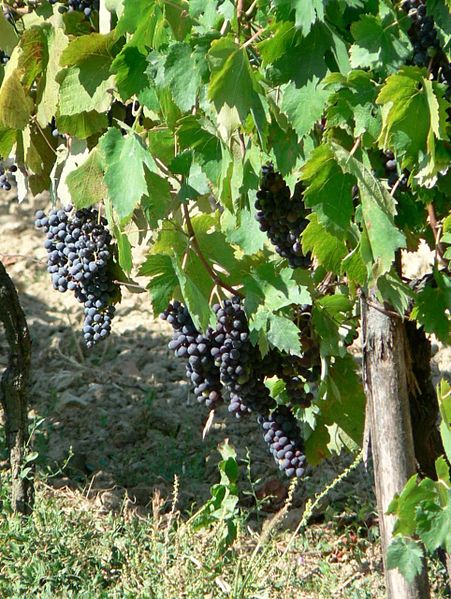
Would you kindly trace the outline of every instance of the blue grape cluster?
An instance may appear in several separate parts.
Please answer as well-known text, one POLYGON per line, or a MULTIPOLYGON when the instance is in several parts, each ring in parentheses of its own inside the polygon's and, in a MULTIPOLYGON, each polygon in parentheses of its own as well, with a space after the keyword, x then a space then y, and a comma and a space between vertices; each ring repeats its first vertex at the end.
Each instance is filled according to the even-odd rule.
POLYGON ((213 356, 216 364, 219 368, 221 381, 228 393, 229 401, 228 410, 238 418, 248 413, 270 408, 273 402, 267 388, 264 384, 264 378, 270 374, 263 368, 270 365, 263 362, 259 350, 250 343, 248 322, 239 297, 235 297, 230 300, 226 300, 221 304, 213 305, 217 320, 218 345, 214 350, 213 356))
POLYGON ((427 14, 427 9, 425 0, 402 0, 401 7, 408 15, 412 21, 412 25, 409 30, 409 35, 413 48, 413 63, 418 66, 423 66, 429 68, 435 79, 448 85, 448 87, 451 83, 451 68, 445 54, 441 49, 439 40, 433 17, 427 14))
POLYGON ((10 179, 11 174, 17 172, 17 166, 14 164, 8 167, 0 166, 0 189, 8 192, 12 188, 11 184, 10 179))
POLYGON ((88 349, 111 333, 111 324, 115 311, 112 301, 117 293, 117 287, 111 280, 108 270, 108 263, 111 257, 111 245, 112 239, 107 227, 107 220, 100 216, 96 209, 89 208, 73 211, 72 205, 63 209, 51 210, 47 216, 41 209, 37 211, 35 217, 35 226, 48 234, 44 244, 48 254, 47 269, 51 276, 54 289, 60 292, 72 291, 79 302, 84 304, 84 319, 83 332, 86 345, 88 349))
POLYGON ((222 398, 222 389, 224 389, 229 400, 228 411, 239 417, 253 412, 257 414, 264 431, 264 437, 280 468, 289 476, 302 476, 305 465, 302 440, 295 418, 287 407, 277 406, 264 382, 266 377, 279 374, 291 377, 294 367, 293 358, 285 356, 272 349, 263 359, 258 349, 251 344, 247 319, 239 297, 235 297, 213 306, 217 321, 215 329, 209 327, 204 335, 198 332, 186 308, 178 301, 171 302, 160 317, 172 325, 174 332, 169 348, 179 357, 187 359, 187 375, 193 384, 195 396, 209 407, 214 407, 222 398), (289 358, 291 370, 287 370, 286 362, 289 358))
POLYGON ((264 431, 264 439, 268 443, 270 451, 279 467, 288 477, 302 477, 305 471, 306 465, 306 458, 304 452, 304 446, 297 422, 290 410, 285 406, 278 406, 277 409, 267 416, 259 416, 259 422, 264 431))
POLYGON ((299 183, 292 198, 289 189, 280 173, 275 172, 272 163, 270 165, 263 167, 260 188, 257 193, 256 210, 256 218, 260 226, 260 230, 266 232, 277 253, 288 261, 291 268, 304 267, 308 268, 311 264, 311 255, 303 255, 300 239, 301 234, 308 224, 306 217, 307 213, 303 201, 303 190, 299 183))
MULTIPOLYGON (((98 11, 100 3, 99 0, 67 0, 67 2, 60 7, 60 12, 71 12, 76 11, 81 12, 88 18, 92 15, 93 11, 98 11)), ((60 0, 49 0, 50 4, 54 5, 62 1, 60 0)))
POLYGON ((174 329, 173 337, 169 344, 169 349, 174 350, 176 357, 187 358, 186 369, 186 374, 193 386, 193 392, 200 403, 204 403, 208 407, 215 407, 221 400, 221 384, 218 369, 215 365, 212 355, 213 351, 216 347, 215 333, 210 327, 204 335, 197 330, 186 307, 182 306, 180 302, 176 301, 168 305, 167 309, 160 315, 162 319, 167 321, 174 329))

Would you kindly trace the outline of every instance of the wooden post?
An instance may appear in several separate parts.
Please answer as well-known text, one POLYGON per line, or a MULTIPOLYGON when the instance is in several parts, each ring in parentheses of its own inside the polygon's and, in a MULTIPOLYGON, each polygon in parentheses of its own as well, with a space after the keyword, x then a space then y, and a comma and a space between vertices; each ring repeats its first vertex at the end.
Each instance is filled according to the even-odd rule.
POLYGON ((374 463, 376 490, 384 565, 388 599, 428 599, 430 594, 426 568, 410 586, 397 570, 387 570, 386 565, 387 549, 392 538, 395 517, 386 515, 388 507, 395 494, 401 492, 408 479, 416 472, 413 438, 410 418, 405 351, 407 344, 403 320, 389 312, 374 299, 369 302, 363 296, 362 303, 363 362, 364 376, 370 422, 371 447, 374 463))
POLYGON ((0 379, 0 401, 5 412, 6 430, 6 436, 12 476, 12 506, 14 511, 24 514, 30 513, 32 508, 34 495, 33 479, 29 477, 22 478, 21 474, 24 464, 24 448, 28 438, 28 410, 27 402, 31 349, 31 342, 25 316, 20 305, 16 290, 2 263, 0 261, 0 321, 4 326, 6 339, 9 345, 9 359, 8 366, 0 379))

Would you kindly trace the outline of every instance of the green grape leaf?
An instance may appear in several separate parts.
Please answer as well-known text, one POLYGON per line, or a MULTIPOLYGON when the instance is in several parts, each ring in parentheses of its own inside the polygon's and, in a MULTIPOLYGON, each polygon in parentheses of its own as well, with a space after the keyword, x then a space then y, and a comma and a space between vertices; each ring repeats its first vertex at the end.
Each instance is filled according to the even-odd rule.
POLYGON ((115 32, 111 32, 106 35, 98 33, 92 33, 88 35, 76 37, 70 43, 63 51, 60 61, 60 65, 64 67, 79 66, 83 65, 87 60, 91 60, 96 57, 101 57, 106 61, 111 62, 116 40, 115 32))
POLYGON ((95 111, 91 111, 69 116, 67 115, 57 115, 56 120, 56 125, 59 132, 65 134, 82 139, 86 139, 95 133, 106 130, 108 127, 108 117, 104 114, 100 114, 95 111))
POLYGON ((162 7, 153 0, 124 0, 124 9, 122 15, 117 24, 116 30, 118 35, 122 35, 127 32, 133 34, 131 42, 144 54, 148 52, 148 48, 154 48, 158 50, 160 46, 168 40, 168 35, 165 26, 165 19, 162 7))
POLYGON ((147 87, 147 82, 145 74, 148 64, 145 55, 142 54, 137 47, 127 44, 115 58, 111 65, 111 70, 116 76, 115 80, 117 89, 121 97, 124 101, 136 94, 137 95, 147 87))
POLYGON ((249 115, 259 113, 263 110, 261 101, 258 92, 258 87, 255 75, 252 70, 245 48, 241 48, 228 36, 212 42, 208 55, 211 71, 211 76, 208 91, 208 97, 214 104, 218 113, 218 121, 228 135, 240 125, 244 123, 249 115))
POLYGON ((8 76, 3 80, 0 90, 0 127, 22 130, 27 124, 33 109, 33 101, 26 95, 24 90, 15 71, 8 76))
POLYGON ((404 283, 395 273, 388 273, 378 278, 377 285, 379 299, 382 303, 386 302, 394 308, 403 318, 408 309, 414 294, 409 286, 404 283))
POLYGON ((344 234, 349 227, 351 218, 353 212, 352 191, 354 180, 352 176, 343 173, 342 169, 338 166, 331 148, 325 145, 321 145, 312 152, 309 160, 302 169, 302 178, 308 185, 304 195, 304 201, 306 206, 314 210, 320 223, 330 232, 339 236, 344 234))
POLYGON ((346 275, 349 279, 351 281, 359 285, 364 286, 367 282, 367 268, 362 256, 360 243, 343 259, 341 273, 346 275))
POLYGON ((342 357, 335 357, 329 368, 328 374, 325 380, 325 393, 323 399, 319 403, 323 420, 329 425, 336 424, 359 446, 362 442, 364 429, 365 409, 365 397, 361 380, 356 371, 355 361, 350 354, 346 354, 342 357))
POLYGON ((314 426, 315 427, 308 437, 305 442, 305 451, 307 460, 313 467, 319 464, 331 455, 328 445, 330 442, 330 434, 326 424, 320 416, 316 420, 314 426))
POLYGON ((311 304, 311 297, 306 287, 300 286, 293 278, 293 271, 289 268, 278 269, 274 263, 265 263, 259 265, 250 272, 248 276, 244 278, 243 282, 245 294, 245 306, 247 314, 252 314, 256 312, 259 307, 263 306, 269 311, 276 311, 293 304, 298 305, 307 304, 311 304))
POLYGON ((260 230, 257 222, 255 218, 255 209, 253 205, 249 209, 244 208, 234 214, 225 209, 221 217, 221 227, 230 243, 238 245, 248 255, 253 254, 263 249, 266 241, 266 236, 260 230))
POLYGON ((394 223, 394 215, 396 211, 394 199, 367 167, 342 147, 335 143, 330 142, 338 163, 344 171, 352 175, 357 179, 359 187, 363 218, 365 225, 372 257, 371 262, 368 266, 374 279, 390 270, 394 260, 396 250, 406 246, 406 241, 404 236, 396 227, 394 223))
POLYGON ((325 0, 274 0, 274 3, 277 8, 281 7, 290 11, 294 11, 295 15, 295 27, 301 31, 305 37, 310 31, 313 24, 318 20, 323 21, 324 19, 325 0))
POLYGON ((118 251, 118 258, 119 264, 123 271, 128 274, 131 272, 133 263, 132 258, 132 247, 129 239, 127 235, 116 227, 115 228, 114 235, 117 241, 118 251))
POLYGON ((449 343, 451 330, 451 320, 449 314, 451 310, 451 282, 448 277, 436 272, 435 277, 437 287, 427 286, 417 294, 414 307, 411 314, 411 319, 417 320, 427 333, 433 333, 444 343, 449 343))
POLYGON ((447 504, 443 507, 432 501, 425 501, 421 502, 416 511, 416 530, 426 548, 429 552, 433 552, 439 547, 445 548, 451 546, 451 493, 447 504))
MULTIPOLYGON (((203 274, 201 265, 198 262, 197 257, 195 257, 194 263, 189 264, 189 260, 183 267, 179 259, 174 253, 172 262, 178 281, 184 301, 192 318, 194 324, 198 330, 206 330, 212 317, 212 313, 209 303, 209 294, 205 287, 206 278, 202 276, 203 274)), ((189 257, 194 258, 192 252, 189 257)), ((213 284, 209 288, 210 292, 213 284)))
POLYGON ((63 52, 69 43, 69 39, 65 34, 62 28, 44 28, 44 34, 47 38, 48 54, 48 63, 38 86, 37 113, 37 118, 41 127, 46 127, 51 120, 56 115, 59 96, 59 84, 56 77, 61 69, 60 60, 63 52))
POLYGON ((411 536, 414 535, 416 528, 416 518, 415 516, 418 505, 424 500, 430 498, 430 491, 418 485, 418 478, 415 473, 407 482, 399 495, 397 494, 390 503, 387 510, 387 514, 397 515, 397 518, 394 529, 394 533, 411 536))
POLYGON ((118 129, 110 128, 102 137, 100 141, 100 148, 104 158, 106 167, 104 180, 108 189, 108 193, 114 208, 121 219, 126 219, 130 217, 142 198, 148 192, 145 174, 145 169, 156 172, 157 170, 154 160, 141 140, 136 134, 130 132, 123 137, 118 129))
POLYGON ((341 263, 348 252, 345 244, 343 240, 328 232, 324 226, 318 222, 318 216, 313 212, 308 218, 310 222, 302 234, 302 246, 304 254, 311 252, 317 258, 318 262, 328 270, 338 273, 341 273, 341 263))
POLYGON ((277 169, 282 175, 286 175, 290 173, 298 162, 302 159, 302 148, 297 135, 293 129, 288 126, 286 130, 281 128, 275 118, 269 126, 268 135, 269 146, 271 147, 271 153, 274 159, 277 169))
POLYGON ((2 11, 0 14, 0 33, 1 47, 3 51, 10 55, 17 44, 19 39, 17 34, 14 28, 11 23, 7 21, 2 11))
POLYGON ((268 77, 275 84, 279 84, 293 81, 297 88, 301 88, 315 77, 319 80, 323 79, 327 72, 327 64, 325 58, 326 53, 330 51, 331 35, 329 29, 321 23, 316 23, 308 35, 304 39, 299 33, 295 36, 287 38, 287 46, 286 51, 277 59, 273 63, 268 71, 268 77), (288 45, 290 38, 292 42, 288 45))
POLYGON ((346 356, 347 351, 339 332, 342 319, 340 313, 349 311, 350 304, 348 299, 340 295, 325 297, 315 303, 312 314, 312 320, 316 332, 320 341, 320 352, 322 356, 346 356))
POLYGON ((296 29, 291 21, 279 21, 271 24, 268 28, 268 31, 273 34, 266 39, 258 43, 257 47, 261 55, 264 67, 271 64, 282 58, 288 52, 289 52, 298 36, 296 29))
POLYGON ((153 254, 148 256, 146 260, 142 265, 140 269, 139 274, 150 278, 147 288, 150 293, 152 306, 155 314, 159 314, 165 310, 169 302, 175 295, 179 285, 176 273, 174 269, 171 257, 167 255, 153 254))
POLYGON ((151 228, 157 228, 158 222, 166 217, 169 211, 172 197, 171 194, 171 187, 168 181, 157 174, 153 172, 146 170, 145 175, 147 186, 147 194, 142 198, 141 203, 143 209, 147 220, 151 228))
POLYGON ((443 97, 443 90, 435 83, 431 82, 424 78, 424 69, 419 69, 415 67, 402 67, 399 72, 388 77, 377 98, 377 102, 382 105, 383 127, 378 141, 381 147, 391 149, 402 158, 402 164, 407 168, 412 168, 419 160, 422 167, 420 178, 420 183, 429 186, 435 182, 437 173, 449 165, 449 158, 436 156, 436 140, 441 140, 446 138, 447 105, 443 97))
POLYGON ((451 389, 450 385, 446 380, 442 379, 439 385, 437 385, 437 395, 441 417, 440 430, 443 444, 447 458, 451 463, 451 389))
POLYGON ((282 351, 295 355, 301 355, 302 351, 299 338, 300 333, 299 329, 291 319, 282 315, 275 314, 271 311, 262 307, 249 319, 249 328, 252 337, 259 336, 260 340, 264 337, 268 341, 276 348, 282 351))
POLYGON ((102 113, 108 110, 112 101, 111 92, 114 88, 114 75, 110 75, 111 60, 100 56, 95 56, 79 65, 67 68, 60 72, 56 78, 60 85, 59 111, 61 115, 73 116, 84 112, 96 111, 102 113))
POLYGON ((16 132, 14 129, 4 128, 0 126, 0 157, 4 157, 8 156, 13 146, 16 141, 16 132))
POLYGON ((420 574, 423 568, 423 551, 420 545, 414 541, 404 537, 395 537, 388 548, 387 555, 387 569, 398 569, 410 585, 412 584, 416 575, 420 574))
POLYGON ((196 159, 212 184, 216 186, 221 173, 222 159, 222 151, 220 139, 216 136, 214 131, 208 130, 212 126, 208 122, 194 116, 188 116, 179 120, 178 124, 177 133, 181 149, 189 149, 193 151, 196 159))
POLYGON ((66 67, 55 77, 60 86, 59 111, 61 115, 74 115, 84 112, 95 111, 102 113, 108 110, 112 101, 112 93, 115 83, 115 78, 110 71, 115 49, 115 37, 113 32, 107 35, 93 34, 76 38, 64 49, 61 58, 61 64, 66 67))
POLYGON ((341 127, 355 138, 364 134, 371 135, 372 141, 380 135, 381 122, 379 111, 374 109, 377 90, 375 83, 371 78, 371 74, 360 70, 352 70, 346 80, 343 76, 333 73, 325 78, 324 85, 335 90, 330 96, 328 102, 329 106, 327 110, 327 127, 341 127))
POLYGON ((394 72, 406 62, 410 55, 411 48, 408 36, 398 24, 398 18, 394 10, 390 9, 385 2, 380 2, 380 17, 366 14, 361 16, 359 21, 354 22, 351 26, 351 32, 355 41, 350 50, 350 60, 352 68, 369 68, 384 73, 394 72))
POLYGON ((193 26, 193 22, 187 9, 187 5, 186 0, 170 0, 172 1, 165 4, 165 17, 171 28, 174 38, 178 41, 183 41, 193 26))
MULTIPOLYGON (((224 276, 227 280, 234 275, 240 283, 241 270, 240 263, 235 257, 234 251, 224 235, 220 230, 219 217, 219 213, 197 215, 192 219, 192 223, 196 236, 197 242, 204 257, 211 266, 219 266, 228 274, 224 276)), ((203 266, 201 272, 205 270, 203 266)))
POLYGON ((287 116, 292 127, 301 139, 310 132, 314 125, 322 116, 329 92, 323 88, 316 77, 313 78, 298 90, 294 82, 289 83, 284 91, 281 108, 287 116))
POLYGON ((191 47, 186 43, 174 43, 169 49, 164 66, 164 82, 169 88, 175 103, 179 107, 182 112, 187 112, 195 105, 198 91, 201 84, 200 72, 191 51, 191 47))
POLYGON ((450 47, 451 43, 451 4, 450 0, 428 0, 426 4, 427 8, 427 14, 433 17, 435 28, 439 32, 440 45, 449 58, 450 47))
POLYGON ((73 204, 78 208, 85 208, 98 203, 102 203, 107 194, 107 189, 103 181, 104 167, 98 149, 94 148, 90 153, 85 161, 76 169, 70 172, 66 179, 66 183, 70 192, 73 204))

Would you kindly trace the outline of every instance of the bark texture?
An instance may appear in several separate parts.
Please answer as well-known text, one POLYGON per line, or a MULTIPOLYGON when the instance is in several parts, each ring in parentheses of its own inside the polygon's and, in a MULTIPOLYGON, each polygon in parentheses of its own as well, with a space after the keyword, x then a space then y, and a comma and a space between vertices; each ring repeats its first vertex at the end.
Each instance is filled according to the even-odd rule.
POLYGON ((409 400, 415 451, 415 456, 422 474, 436 480, 435 462, 438 457, 445 454, 438 427, 439 417, 439 409, 436 392, 432 381, 431 364, 431 344, 423 329, 417 327, 415 322, 404 321, 407 343, 406 359, 409 400))
POLYGON ((4 325, 5 336, 9 346, 9 358, 8 365, 0 380, 0 400, 5 413, 5 419, 6 437, 9 454, 12 477, 12 506, 15 511, 24 514, 30 513, 33 505, 34 491, 33 481, 31 477, 22 478, 21 473, 23 466, 25 444, 28 438, 28 415, 27 402, 31 349, 31 341, 24 313, 20 305, 16 290, 2 263, 0 261, 0 322, 4 325))
MULTIPOLYGON (((386 567, 386 552, 391 540, 395 517, 386 515, 388 506, 395 494, 401 492, 408 479, 416 472, 416 465, 409 404, 406 355, 407 342, 404 325, 400 318, 388 315, 383 306, 377 306, 375 299, 368 303, 364 297, 362 303, 363 352, 365 384, 370 419, 371 443, 374 467, 384 565, 386 567)), ((426 570, 409 586, 398 570, 388 570, 384 567, 388 599, 429 599, 430 593, 426 570)))

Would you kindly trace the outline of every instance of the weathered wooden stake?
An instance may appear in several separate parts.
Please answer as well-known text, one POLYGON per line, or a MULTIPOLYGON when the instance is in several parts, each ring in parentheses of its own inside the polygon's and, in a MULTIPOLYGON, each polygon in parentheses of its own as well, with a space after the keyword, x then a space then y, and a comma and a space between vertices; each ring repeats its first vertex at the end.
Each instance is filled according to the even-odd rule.
POLYGON ((409 478, 416 472, 416 465, 409 407, 406 362, 406 341, 404 324, 401 318, 396 318, 373 298, 369 303, 364 296, 362 302, 363 359, 364 375, 370 423, 371 446, 374 463, 376 490, 384 565, 388 599, 429 599, 430 593, 426 569, 409 585, 397 570, 387 570, 386 565, 387 549, 392 538, 395 517, 386 515, 388 507, 395 494, 400 492, 409 478))

